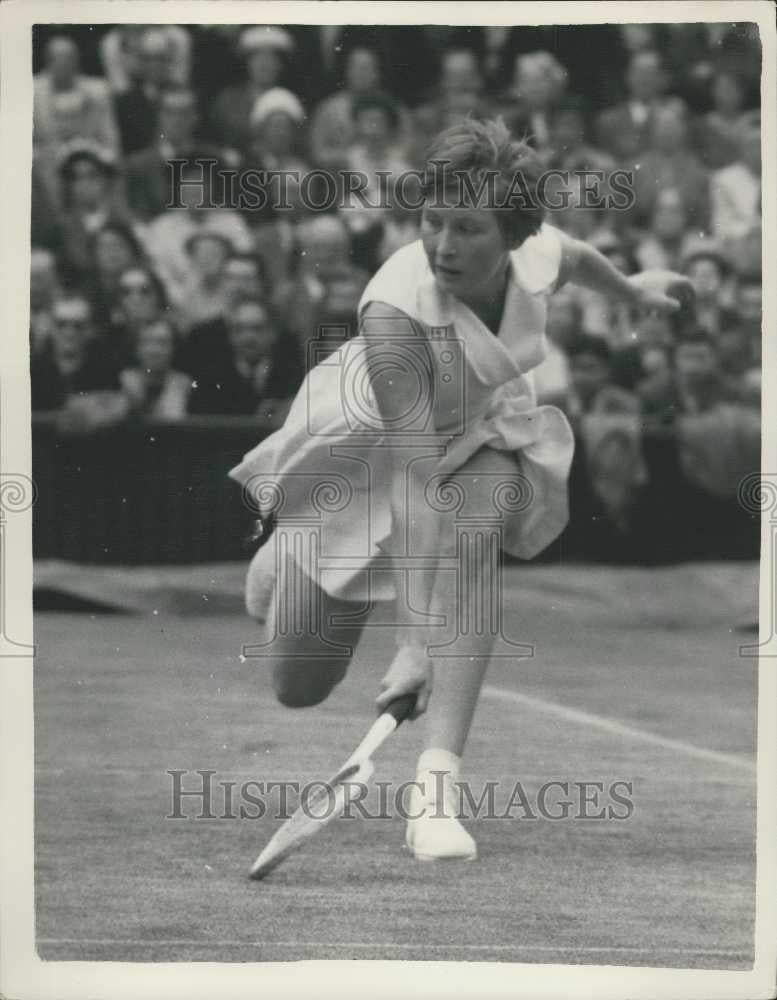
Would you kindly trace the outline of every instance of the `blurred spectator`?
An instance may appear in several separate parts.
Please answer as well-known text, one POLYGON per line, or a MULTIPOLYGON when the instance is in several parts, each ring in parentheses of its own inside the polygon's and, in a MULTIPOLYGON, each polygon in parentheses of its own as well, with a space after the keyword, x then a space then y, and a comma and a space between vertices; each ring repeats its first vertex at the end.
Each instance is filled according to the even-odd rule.
POLYGON ((228 208, 206 207, 212 203, 208 171, 192 162, 181 169, 179 190, 173 192, 175 199, 184 208, 168 208, 153 219, 146 227, 143 236, 146 251, 163 283, 170 301, 180 302, 185 294, 189 277, 189 258, 186 248, 189 238, 199 233, 213 233, 222 236, 238 251, 247 252, 253 250, 253 241, 246 223, 240 214, 228 208))
POLYGON ((60 270, 65 284, 81 286, 87 283, 94 269, 93 241, 96 233, 110 223, 129 224, 126 215, 121 207, 116 189, 116 164, 111 154, 106 149, 85 143, 79 143, 64 149, 60 168, 63 196, 63 210, 59 224, 60 270))
MULTIPOLYGON (((295 214, 304 211, 299 192, 300 181, 309 168, 301 153, 306 115, 300 100, 292 92, 284 88, 277 87, 269 90, 257 98, 251 111, 249 123, 251 136, 247 160, 248 165, 272 171, 290 172, 286 187, 286 196, 295 214)), ((289 218, 289 211, 283 211, 284 218, 289 218)))
POLYGON ((440 77, 436 94, 428 101, 417 108, 415 115, 414 140, 410 157, 415 167, 423 165, 424 147, 436 133, 462 120, 469 114, 476 116, 486 113, 486 103, 483 91, 483 79, 475 52, 465 47, 445 51, 442 55, 440 77))
POLYGON ((176 56, 174 44, 165 26, 158 26, 144 31, 140 38, 138 49, 137 74, 130 82, 129 88, 115 95, 114 102, 120 131, 123 153, 127 155, 150 146, 159 136, 157 122, 160 97, 165 90, 176 85, 176 56))
POLYGON ((710 84, 721 73, 733 73, 742 80, 746 90, 746 103, 758 98, 761 70, 761 48, 757 25, 753 23, 734 23, 722 21, 708 21, 692 23, 674 23, 663 26, 667 36, 663 46, 668 64, 672 69, 682 94, 692 101, 694 109, 701 110, 707 98, 710 84))
POLYGON ((167 302, 162 284, 151 270, 143 266, 135 266, 123 272, 119 278, 117 308, 113 313, 111 323, 105 330, 102 349, 105 356, 111 358, 115 367, 121 369, 130 365, 135 355, 137 339, 141 330, 165 315, 167 302))
POLYGON ((230 242, 220 234, 204 232, 194 234, 185 242, 190 261, 190 272, 183 286, 181 298, 174 303, 181 330, 188 330, 195 325, 214 319, 224 313, 227 303, 228 289, 226 275, 226 262, 233 250, 230 242))
POLYGON ((386 94, 377 92, 360 96, 353 104, 354 141, 348 150, 347 167, 368 179, 363 191, 367 204, 361 204, 357 198, 341 208, 341 215, 359 244, 353 249, 359 263, 373 271, 377 269, 377 248, 389 207, 394 202, 393 193, 397 178, 410 169, 410 164, 399 148, 400 113, 397 104, 386 94))
POLYGON ((735 298, 735 309, 738 319, 753 341, 757 341, 760 347, 762 332, 762 283, 760 274, 742 275, 737 282, 735 298))
POLYGON ((547 150, 551 140, 551 111, 554 104, 560 99, 566 85, 567 73, 563 66, 548 52, 540 51, 516 56, 513 75, 510 86, 497 103, 497 108, 503 115, 512 132, 519 137, 526 135, 529 141, 540 150, 547 150))
POLYGON ((737 159, 740 145, 740 135, 745 98, 744 82, 740 76, 732 72, 724 72, 717 73, 713 80, 711 88, 713 108, 702 116, 697 127, 697 142, 700 156, 705 164, 712 169, 718 169, 728 165, 737 159))
POLYGON ((654 269, 680 270, 682 257, 688 233, 688 215, 681 193, 675 188, 668 187, 658 191, 653 204, 651 228, 635 247, 635 256, 641 270, 654 269))
POLYGON ((53 327, 48 349, 33 359, 31 364, 32 410, 53 410, 62 408, 70 396, 97 390, 119 390, 118 371, 102 356, 94 334, 88 302, 82 297, 73 295, 58 300, 53 307, 53 327))
POLYGON ((674 348, 672 367, 667 371, 660 371, 643 379, 636 389, 646 416, 672 423, 680 414, 694 414, 706 411, 729 398, 722 376, 714 344, 709 334, 696 325, 680 329, 674 348))
POLYGON ((229 147, 244 151, 251 143, 250 117, 258 98, 279 85, 283 74, 285 63, 293 51, 294 43, 290 33, 281 27, 272 25, 251 27, 240 35, 239 50, 244 58, 247 78, 244 83, 228 87, 213 101, 208 122, 209 132, 215 140, 229 147))
POLYGON ((597 123, 598 143, 613 156, 620 167, 629 164, 650 146, 655 113, 662 108, 682 109, 682 103, 676 98, 666 97, 668 79, 659 52, 651 49, 640 49, 631 56, 626 76, 627 98, 623 103, 606 109, 599 114, 597 123))
POLYGON ((569 409, 569 394, 571 383, 571 377, 568 356, 568 348, 578 334, 582 332, 583 312, 571 286, 567 285, 558 293, 549 299, 546 324, 547 346, 546 356, 539 366, 533 370, 533 379, 538 403, 555 405, 566 411, 569 409))
POLYGON ((701 231, 706 228, 709 209, 709 184, 707 172, 687 147, 688 133, 688 124, 684 113, 675 108, 659 108, 653 114, 649 149, 643 153, 635 171, 634 186, 636 199, 634 209, 635 218, 640 222, 650 219, 659 194, 668 188, 678 191, 684 207, 687 224, 701 231))
POLYGON ((716 335, 721 328, 725 317, 725 282, 730 269, 719 245, 709 238, 690 241, 686 245, 682 260, 682 269, 692 282, 695 293, 696 322, 711 335, 716 335))
MULTIPOLYGON (((124 179, 128 206, 135 217, 143 221, 147 221, 160 214, 171 201, 173 181, 173 171, 168 161, 175 159, 194 160, 217 160, 212 172, 217 175, 220 166, 236 166, 237 160, 220 148, 201 142, 195 135, 198 119, 194 93, 185 89, 170 89, 161 93, 158 104, 158 138, 153 144, 130 155, 125 162, 124 179)), ((221 199, 221 192, 218 186, 213 195, 218 204, 221 199)))
POLYGON ((637 414, 639 410, 639 403, 633 394, 614 384, 612 378, 612 350, 603 338, 583 333, 578 333, 569 339, 566 349, 569 362, 570 386, 567 398, 566 411, 572 417, 577 418, 590 413, 608 414, 621 413, 637 414))
POLYGON ((615 168, 614 160, 604 151, 596 148, 588 143, 587 109, 583 101, 574 96, 565 96, 556 101, 550 111, 547 163, 549 167, 563 171, 586 170, 598 170, 609 171, 615 168))
POLYGON ((31 252, 30 287, 30 343, 31 357, 35 358, 48 350, 54 326, 53 309, 54 303, 59 293, 59 284, 54 256, 49 250, 34 247, 31 252))
POLYGON ((379 58, 376 52, 368 48, 358 47, 349 52, 346 60, 345 85, 343 89, 323 99, 316 108, 312 117, 310 135, 310 151, 312 160, 317 167, 334 171, 345 168, 348 160, 348 150, 355 138, 354 133, 353 104, 361 95, 378 90, 381 84, 381 75, 379 58))
MULTIPOLYGON (((99 49, 105 76, 112 92, 118 94, 129 92, 143 78, 143 46, 145 27, 139 24, 116 25, 101 38, 99 49)), ((170 64, 169 73, 166 77, 171 85, 185 87, 189 84, 191 71, 192 41, 188 30, 178 25, 157 25, 155 30, 167 37, 170 64)))
POLYGON ((351 242, 348 230, 339 215, 325 214, 307 219, 298 229, 299 253, 297 274, 276 292, 275 303, 286 327, 296 335, 302 355, 307 356, 308 344, 318 337, 318 333, 322 326, 343 326, 352 331, 355 327, 358 302, 369 278, 368 273, 355 266, 351 259, 351 242))
POLYGON ((673 347, 679 322, 678 318, 654 313, 647 313, 635 317, 631 342, 616 349, 613 354, 612 375, 614 383, 632 392, 645 379, 668 375, 670 371, 673 347))
POLYGON ((143 255, 140 244, 130 226, 117 221, 107 223, 94 233, 92 239, 92 249, 93 269, 83 286, 91 304, 93 317, 98 327, 105 329, 118 322, 120 311, 120 279, 125 272, 141 263, 143 255))
POLYGON ((223 293, 219 298, 220 312, 209 319, 194 324, 185 336, 179 347, 178 366, 187 372, 196 373, 206 371, 209 365, 223 367, 230 357, 227 317, 240 300, 249 299, 266 302, 268 291, 263 270, 256 255, 232 253, 226 260, 223 270, 223 293))
POLYGON ((173 359, 175 351, 175 334, 170 324, 162 319, 141 328, 137 338, 135 366, 123 369, 120 374, 120 384, 130 403, 131 410, 133 414, 160 420, 175 421, 184 419, 187 412, 187 405, 192 386, 191 377, 173 368, 173 359))
POLYGON ((102 79, 84 76, 79 72, 79 56, 77 47, 71 39, 55 35, 46 45, 44 71, 35 76, 33 92, 33 139, 36 151, 56 149, 58 145, 76 138, 92 140, 114 153, 119 151, 119 137, 106 83, 102 79))
POLYGON ((232 308, 227 321, 229 352, 227 360, 220 366, 212 365, 205 371, 195 373, 189 407, 191 413, 202 413, 264 416, 271 420, 282 421, 289 403, 302 381, 302 371, 294 340, 284 336, 279 326, 262 303, 257 300, 242 299, 232 308))
POLYGON ((761 142, 760 119, 750 115, 740 123, 738 157, 733 163, 712 174, 711 182, 711 226, 713 234, 720 240, 731 241, 742 237, 751 229, 759 224, 761 211, 761 142))

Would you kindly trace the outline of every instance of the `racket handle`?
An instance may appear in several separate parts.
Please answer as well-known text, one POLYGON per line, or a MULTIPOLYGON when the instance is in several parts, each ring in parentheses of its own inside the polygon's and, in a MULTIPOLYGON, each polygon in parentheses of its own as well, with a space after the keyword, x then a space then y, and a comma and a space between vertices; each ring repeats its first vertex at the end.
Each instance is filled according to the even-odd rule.
POLYGON ((389 714, 394 718, 398 727, 411 714, 415 706, 417 698, 416 693, 406 694, 395 699, 386 706, 382 714, 389 714))

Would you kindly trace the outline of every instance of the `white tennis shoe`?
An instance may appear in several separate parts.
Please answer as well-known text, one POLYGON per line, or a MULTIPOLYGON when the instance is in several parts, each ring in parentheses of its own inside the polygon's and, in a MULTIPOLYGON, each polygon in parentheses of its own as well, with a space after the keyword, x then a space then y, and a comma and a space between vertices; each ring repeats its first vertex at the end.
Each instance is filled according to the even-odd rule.
POLYGON ((406 844, 418 860, 473 860, 478 856, 476 843, 457 818, 460 811, 460 796, 454 784, 456 777, 449 769, 418 770, 415 783, 411 788, 406 831, 406 844))

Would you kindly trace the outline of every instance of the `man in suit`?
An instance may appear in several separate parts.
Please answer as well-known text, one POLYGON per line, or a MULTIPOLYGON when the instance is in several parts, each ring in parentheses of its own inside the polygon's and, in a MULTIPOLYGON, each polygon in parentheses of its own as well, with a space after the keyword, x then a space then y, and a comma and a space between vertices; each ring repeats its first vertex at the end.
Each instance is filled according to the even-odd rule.
POLYGON ((193 387, 188 412, 231 415, 256 415, 279 421, 283 421, 289 403, 302 382, 303 372, 295 339, 284 335, 265 305, 257 299, 240 299, 228 315, 226 327, 228 352, 217 350, 212 361, 206 361, 201 370, 194 372, 193 387))

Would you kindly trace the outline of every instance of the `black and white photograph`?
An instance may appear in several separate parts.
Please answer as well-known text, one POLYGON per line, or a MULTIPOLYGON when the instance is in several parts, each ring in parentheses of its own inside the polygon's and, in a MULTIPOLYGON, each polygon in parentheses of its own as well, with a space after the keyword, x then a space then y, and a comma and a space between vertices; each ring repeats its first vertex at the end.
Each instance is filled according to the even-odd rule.
POLYGON ((773 997, 777 979, 774 665, 777 654, 777 446, 773 408, 775 360, 775 24, 771 3, 554 4, 91 2, 71 4, 3 3, 4 330, 0 355, 0 659, 3 689, 4 881, 0 993, 12 998, 310 995, 530 996, 773 997))

